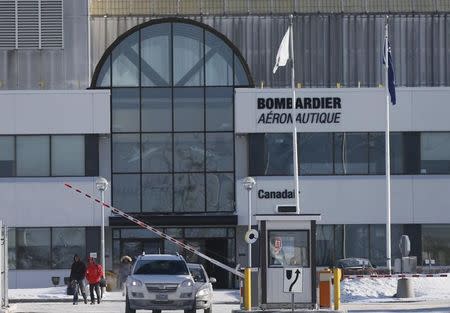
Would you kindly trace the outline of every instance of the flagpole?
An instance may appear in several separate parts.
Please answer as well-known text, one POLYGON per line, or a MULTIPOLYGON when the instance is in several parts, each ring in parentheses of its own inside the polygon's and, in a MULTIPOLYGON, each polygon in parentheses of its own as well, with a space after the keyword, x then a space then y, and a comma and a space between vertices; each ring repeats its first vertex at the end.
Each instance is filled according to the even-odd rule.
POLYGON ((293 158, 294 166, 293 173, 295 185, 295 191, 296 213, 300 215, 299 194, 299 181, 298 158, 297 143, 296 108, 296 104, 295 81, 295 67, 294 56, 293 33, 293 16, 291 13, 290 18, 290 46, 291 68, 291 80, 292 102, 292 111, 293 133, 293 158))
POLYGON ((386 183, 386 256, 387 268, 390 275, 391 271, 391 209, 390 176, 390 111, 389 113, 390 105, 390 100, 388 87, 388 75, 389 59, 388 48, 389 50, 388 41, 388 16, 386 16, 385 31, 385 52, 384 50, 385 58, 385 83, 386 105, 386 119, 385 142, 385 161, 386 171, 385 175, 386 183))

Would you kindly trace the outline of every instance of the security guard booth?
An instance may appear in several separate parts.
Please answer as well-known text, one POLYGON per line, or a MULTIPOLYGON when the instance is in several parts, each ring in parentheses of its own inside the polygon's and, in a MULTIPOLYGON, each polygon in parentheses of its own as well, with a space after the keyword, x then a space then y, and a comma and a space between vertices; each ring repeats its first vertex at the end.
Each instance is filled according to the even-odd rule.
POLYGON ((258 300, 260 308, 267 309, 291 308, 294 302, 295 308, 316 308, 317 304, 316 285, 316 275, 315 244, 316 222, 321 219, 319 214, 271 214, 269 215, 255 215, 260 231, 260 268, 258 280, 258 300))

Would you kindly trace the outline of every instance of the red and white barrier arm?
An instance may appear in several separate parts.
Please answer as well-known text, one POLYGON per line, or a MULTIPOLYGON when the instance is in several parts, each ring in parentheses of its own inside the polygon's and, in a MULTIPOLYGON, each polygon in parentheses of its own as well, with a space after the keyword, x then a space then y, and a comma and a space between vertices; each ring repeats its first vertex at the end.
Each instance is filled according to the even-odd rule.
POLYGON ((109 208, 112 212, 121 216, 148 230, 169 241, 179 246, 216 265, 232 273, 241 278, 244 278, 244 274, 239 271, 220 262, 198 251, 194 248, 180 241, 145 223, 104 202, 66 183, 64 185, 65 187, 74 191, 97 203, 102 204, 107 208, 109 208))
POLYGON ((343 279, 349 279, 370 278, 407 278, 411 277, 415 278, 422 277, 447 277, 450 275, 446 274, 390 274, 392 275, 386 274, 381 274, 379 275, 344 275, 343 279))

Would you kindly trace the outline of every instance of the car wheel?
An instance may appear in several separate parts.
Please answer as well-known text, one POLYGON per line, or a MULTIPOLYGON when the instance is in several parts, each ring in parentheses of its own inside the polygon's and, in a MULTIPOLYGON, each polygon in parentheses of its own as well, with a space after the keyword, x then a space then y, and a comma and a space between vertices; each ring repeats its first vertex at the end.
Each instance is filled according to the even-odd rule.
POLYGON ((155 309, 151 311, 153 312, 151 313, 161 313, 161 310, 157 309, 155 309))
POLYGON ((212 313, 212 303, 209 308, 204 309, 204 313, 212 313))
POLYGON ((126 300, 125 313, 136 313, 136 310, 135 309, 131 309, 130 306, 128 297, 126 297, 126 300))
POLYGON ((196 313, 196 309, 194 308, 192 309, 190 309, 184 310, 184 313, 196 313))

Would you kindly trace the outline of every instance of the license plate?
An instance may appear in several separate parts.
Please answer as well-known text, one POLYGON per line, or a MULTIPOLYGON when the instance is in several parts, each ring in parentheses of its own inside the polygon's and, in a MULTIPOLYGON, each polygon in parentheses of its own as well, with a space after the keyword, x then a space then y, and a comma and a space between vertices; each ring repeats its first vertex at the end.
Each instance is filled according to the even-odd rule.
POLYGON ((169 300, 168 299, 168 295, 166 294, 156 294, 156 300, 165 301, 169 300))

